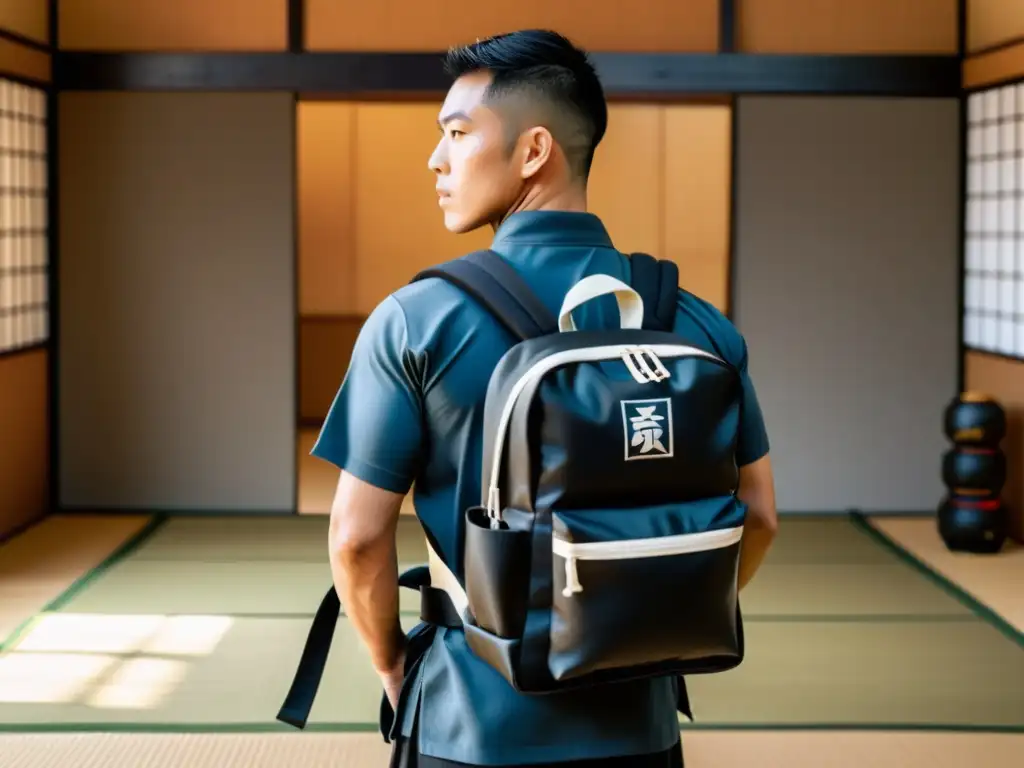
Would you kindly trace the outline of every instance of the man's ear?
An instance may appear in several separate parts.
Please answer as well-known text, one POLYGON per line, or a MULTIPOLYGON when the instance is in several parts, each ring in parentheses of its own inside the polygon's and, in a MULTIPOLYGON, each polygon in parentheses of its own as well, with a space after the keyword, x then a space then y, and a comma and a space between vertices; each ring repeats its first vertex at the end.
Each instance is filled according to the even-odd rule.
POLYGON ((531 178, 539 172, 551 159, 555 152, 555 145, 553 137, 549 130, 541 126, 536 126, 525 131, 521 136, 519 142, 519 152, 521 159, 521 175, 523 179, 531 178))

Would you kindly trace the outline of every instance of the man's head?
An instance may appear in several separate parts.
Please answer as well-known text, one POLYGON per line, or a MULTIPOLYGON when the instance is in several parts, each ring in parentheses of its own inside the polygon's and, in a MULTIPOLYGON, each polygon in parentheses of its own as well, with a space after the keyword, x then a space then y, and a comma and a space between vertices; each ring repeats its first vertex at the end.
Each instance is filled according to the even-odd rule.
POLYGON ((446 227, 453 232, 466 232, 487 224, 496 226, 513 211, 541 208, 572 209, 584 204, 586 184, 595 150, 607 127, 607 109, 602 86, 585 53, 553 31, 527 30, 492 37, 448 52, 444 67, 454 81, 439 114, 441 137, 428 163, 435 174, 446 227))

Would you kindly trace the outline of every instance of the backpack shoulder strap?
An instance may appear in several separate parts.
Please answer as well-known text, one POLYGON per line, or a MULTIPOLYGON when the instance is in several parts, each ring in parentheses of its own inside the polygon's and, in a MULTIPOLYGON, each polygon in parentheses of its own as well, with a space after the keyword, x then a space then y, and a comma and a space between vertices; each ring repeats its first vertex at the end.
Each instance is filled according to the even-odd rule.
POLYGON ((492 251, 476 251, 451 261, 440 264, 422 271, 413 278, 412 282, 432 277, 438 277, 458 287, 482 305, 508 330, 520 341, 556 332, 558 327, 557 320, 547 308, 537 297, 517 272, 498 255, 492 251))
POLYGON ((677 304, 679 269, 674 262, 667 260, 658 260, 651 256, 643 253, 632 253, 630 257, 632 278, 631 285, 640 295, 644 303, 644 314, 643 327, 647 329, 669 331, 674 327, 677 304))

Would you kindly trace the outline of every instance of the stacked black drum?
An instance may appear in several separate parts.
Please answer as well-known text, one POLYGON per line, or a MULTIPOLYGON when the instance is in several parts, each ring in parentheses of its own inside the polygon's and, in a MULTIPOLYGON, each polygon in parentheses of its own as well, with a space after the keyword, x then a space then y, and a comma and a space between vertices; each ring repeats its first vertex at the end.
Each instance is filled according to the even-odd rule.
POLYGON ((1001 496, 1006 479, 1007 463, 1000 445, 1006 433, 1006 416, 1003 408, 991 397, 975 393, 965 392, 951 402, 945 411, 945 434, 955 445, 943 456, 942 475, 948 493, 938 511, 938 529, 947 547, 953 551, 991 554, 1000 551, 1007 537, 1007 515, 1001 496))

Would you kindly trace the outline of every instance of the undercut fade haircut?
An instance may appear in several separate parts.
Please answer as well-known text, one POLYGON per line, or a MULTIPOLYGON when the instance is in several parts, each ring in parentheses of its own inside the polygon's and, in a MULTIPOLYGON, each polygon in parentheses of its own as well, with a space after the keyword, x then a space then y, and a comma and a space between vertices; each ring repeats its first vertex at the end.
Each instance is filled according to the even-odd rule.
POLYGON ((556 32, 538 29, 510 32, 449 49, 444 62, 445 72, 454 80, 471 73, 487 70, 493 77, 485 98, 488 103, 503 105, 510 152, 524 126, 521 121, 539 118, 565 153, 573 172, 584 180, 588 177, 596 149, 607 128, 607 106, 603 89, 595 69, 584 51, 556 32))

